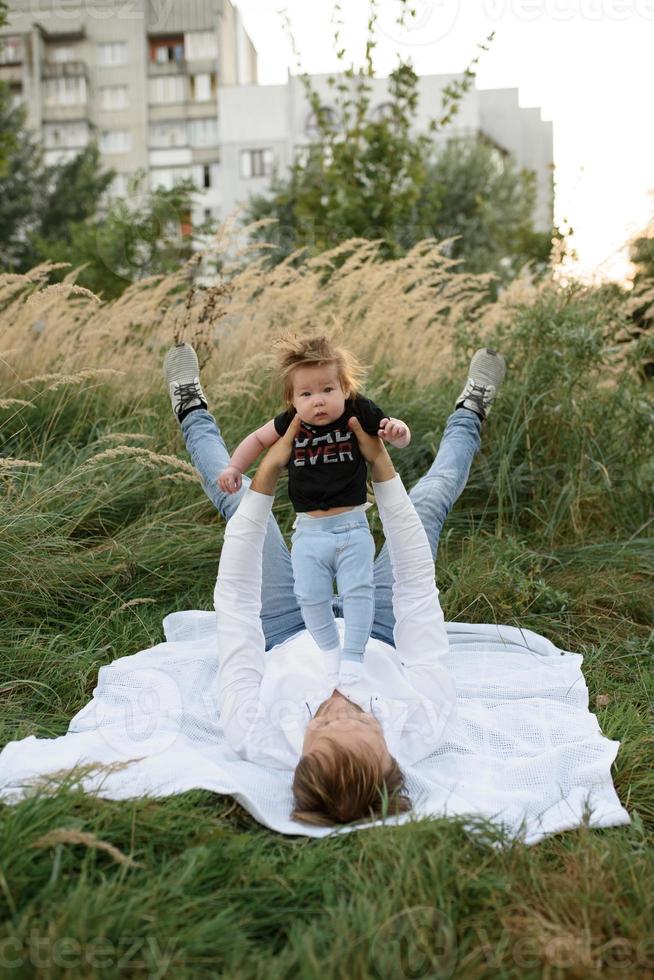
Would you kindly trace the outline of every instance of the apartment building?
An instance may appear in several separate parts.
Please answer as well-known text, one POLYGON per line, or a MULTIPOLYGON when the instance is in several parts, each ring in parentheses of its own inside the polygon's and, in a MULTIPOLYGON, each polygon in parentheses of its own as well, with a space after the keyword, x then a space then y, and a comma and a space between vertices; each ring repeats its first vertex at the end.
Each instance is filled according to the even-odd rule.
POLYGON ((192 179, 198 191, 196 208, 190 220, 194 226, 206 218, 219 218, 223 210, 221 197, 218 92, 223 85, 257 84, 257 54, 230 0, 32 0, 10 0, 8 22, 0 31, 0 79, 10 84, 14 99, 27 105, 27 122, 42 138, 48 163, 74 157, 95 136, 105 163, 118 173, 109 196, 124 197, 130 176, 141 169, 146 173, 150 188, 170 187, 183 178, 192 179))
MULTIPOLYGON (((300 78, 290 75, 283 85, 221 87, 218 100, 220 120, 222 211, 226 215, 250 196, 264 191, 275 168, 282 174, 305 152, 316 132, 315 116, 300 78)), ((435 136, 436 145, 454 137, 478 135, 494 146, 500 156, 513 155, 520 166, 536 171, 538 194, 535 223, 538 230, 550 230, 553 219, 553 131, 551 122, 542 120, 540 109, 519 106, 518 90, 514 88, 487 90, 472 88, 463 98, 453 122, 435 136)), ((428 132, 430 120, 439 115, 444 89, 460 75, 420 76, 418 88, 419 99, 413 130, 415 135, 428 132)), ((329 75, 313 75, 310 82, 325 111, 336 116, 334 89, 328 82, 329 75)), ((388 111, 388 78, 373 78, 369 113, 373 117, 388 111)), ((344 76, 338 76, 339 84, 348 83, 344 76)))
MULTIPOLYGON (((109 196, 125 197, 130 175, 144 170, 151 188, 171 186, 189 177, 197 188, 195 209, 182 224, 187 233, 206 219, 223 220, 252 194, 264 191, 275 168, 283 175, 316 135, 315 119, 300 78, 289 75, 284 85, 257 85, 257 54, 231 0, 9 0, 9 21, 0 31, 0 78, 10 84, 15 98, 27 105, 29 123, 42 137, 48 162, 71 158, 95 136, 106 164, 118 173, 109 196)), ((494 145, 500 155, 513 154, 520 165, 536 171, 538 181, 537 228, 551 229, 553 212, 552 176, 553 138, 551 122, 543 121, 539 109, 520 107, 517 89, 479 90, 472 88, 463 98, 453 122, 436 140, 477 133, 494 145)), ((421 76, 414 133, 427 132, 430 120, 439 113, 443 91, 457 76, 421 76)), ((388 78, 373 78, 370 114, 383 114, 388 108, 388 78)), ((311 81, 327 111, 334 111, 334 91, 326 75, 313 75, 311 81)))

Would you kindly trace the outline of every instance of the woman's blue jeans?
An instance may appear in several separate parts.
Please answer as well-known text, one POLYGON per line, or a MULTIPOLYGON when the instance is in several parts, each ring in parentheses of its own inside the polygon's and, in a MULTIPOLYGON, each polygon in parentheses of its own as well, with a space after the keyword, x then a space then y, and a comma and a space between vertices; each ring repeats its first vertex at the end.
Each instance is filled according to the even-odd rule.
MULTIPOLYGON (((472 461, 479 448, 481 421, 475 413, 465 408, 458 408, 450 415, 436 456, 428 471, 410 491, 410 497, 426 531, 435 559, 441 530, 448 513, 465 487, 472 461)), ((276 521, 270 515, 263 551, 261 622, 268 650, 306 628, 294 591, 294 577, 290 553, 276 521)), ((250 480, 244 475, 242 489, 234 494, 223 493, 217 482, 219 475, 229 464, 230 456, 214 417, 206 410, 200 408, 190 412, 181 423, 182 432, 191 460, 201 476, 206 494, 227 521, 233 515, 250 480)), ((375 590, 374 614, 371 636, 393 645, 394 616, 392 602, 393 575, 387 549, 385 544, 375 560, 373 569, 375 590)), ((334 596, 333 607, 335 617, 343 617, 343 605, 341 596, 334 596)))

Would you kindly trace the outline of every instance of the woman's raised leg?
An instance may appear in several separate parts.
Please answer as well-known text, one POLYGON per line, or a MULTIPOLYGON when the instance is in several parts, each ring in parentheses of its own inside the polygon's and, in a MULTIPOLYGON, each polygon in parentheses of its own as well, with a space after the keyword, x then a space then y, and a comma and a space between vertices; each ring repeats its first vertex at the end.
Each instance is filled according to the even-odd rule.
MULTIPOLYGON (((448 514, 465 487, 472 462, 480 446, 481 421, 487 416, 505 372, 504 360, 496 352, 483 349, 475 354, 470 366, 469 378, 446 425, 437 454, 427 473, 413 487, 409 495, 425 528, 435 561, 441 529, 448 514)), ((375 562, 375 615, 371 635, 393 645, 393 629, 395 621, 392 604, 393 576, 388 550, 385 544, 375 562)))
MULTIPOLYGON (((180 345, 172 350, 178 355, 165 361, 164 369, 176 416, 180 422, 183 437, 192 462, 200 474, 205 493, 227 521, 231 518, 251 481, 244 475, 242 489, 233 495, 222 491, 217 481, 219 475, 229 463, 230 456, 216 420, 207 410, 199 380, 195 353, 189 345, 180 345)), ((300 609, 294 594, 294 581, 290 555, 276 520, 270 516, 262 556, 262 600, 261 619, 267 650, 305 628, 300 609)))

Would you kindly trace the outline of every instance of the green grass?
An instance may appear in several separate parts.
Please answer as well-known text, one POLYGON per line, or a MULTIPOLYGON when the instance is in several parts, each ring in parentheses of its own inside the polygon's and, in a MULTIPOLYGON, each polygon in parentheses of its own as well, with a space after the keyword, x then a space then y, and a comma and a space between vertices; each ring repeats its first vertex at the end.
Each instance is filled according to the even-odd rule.
MULTIPOLYGON (((599 293, 550 291, 497 332, 510 363, 509 378, 486 428, 482 452, 442 538, 437 571, 447 620, 521 624, 584 656, 584 672, 603 732, 622 743, 614 770, 615 788, 634 819, 631 826, 594 832, 582 827, 529 848, 481 846, 455 821, 429 821, 318 840, 284 838, 262 828, 233 799, 199 791, 163 800, 104 801, 83 795, 71 777, 53 797, 41 794, 0 810, 0 976, 17 977, 451 977, 482 978, 654 976, 654 781, 653 762, 654 546, 652 541, 653 403, 629 366, 612 368, 612 384, 604 383, 611 353, 610 318, 599 293), (61 828, 90 835, 75 843, 42 838, 61 828)), ((176 471, 162 462, 150 469, 130 458, 101 461, 85 471, 89 458, 113 445, 106 433, 137 432, 151 438, 132 444, 183 457, 182 444, 164 393, 154 388, 133 401, 124 387, 80 385, 29 396, 35 407, 1 413, 2 454, 40 462, 42 468, 0 476, 0 741, 60 735, 91 695, 100 666, 161 640, 161 618, 177 608, 209 608, 224 527, 197 485, 162 478, 176 471)), ((434 453, 461 374, 429 390, 387 378, 380 364, 367 389, 413 427, 413 445, 394 459, 407 484, 416 479, 434 453)), ((266 386, 245 419, 236 409, 220 413, 229 445, 276 408, 266 386)), ((287 532, 293 517, 282 493, 275 511, 287 532)), ((475 339, 461 335, 462 359, 475 339)))

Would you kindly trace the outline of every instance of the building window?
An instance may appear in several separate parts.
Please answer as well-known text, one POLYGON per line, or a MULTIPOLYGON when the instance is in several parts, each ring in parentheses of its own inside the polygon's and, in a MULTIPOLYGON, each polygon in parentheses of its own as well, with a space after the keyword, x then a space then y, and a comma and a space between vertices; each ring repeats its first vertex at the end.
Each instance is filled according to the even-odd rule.
POLYGON ((72 77, 62 77, 48 78, 44 80, 44 104, 49 107, 86 105, 87 95, 86 80, 84 76, 74 76, 72 77))
POLYGON ((114 111, 128 108, 128 88, 124 85, 118 85, 116 86, 107 86, 100 89, 102 109, 106 111, 114 111))
POLYGON ((218 167, 216 163, 209 164, 197 164, 192 167, 192 178, 195 185, 199 190, 209 190, 215 188, 218 182, 218 167))
MULTIPOLYGON (((327 125, 331 130, 336 128, 337 115, 335 110, 328 106, 320 106, 320 114, 322 125, 327 125)), ((318 136, 320 131, 318 124, 318 114, 313 110, 307 118, 305 125, 305 133, 312 138, 318 136)))
POLYGON ((211 117, 206 118, 191 120, 189 124, 190 140, 191 147, 204 147, 216 145, 218 142, 218 130, 217 119, 211 117))
POLYGON ((218 40, 217 35, 213 32, 190 32, 185 35, 185 56, 187 61, 200 60, 216 60, 218 56, 218 40))
POLYGON ((149 85, 150 103, 154 105, 159 104, 168 104, 183 103, 186 99, 186 77, 179 75, 150 78, 149 85))
POLYGON ((245 179, 267 176, 271 175, 273 171, 274 161, 273 149, 252 149, 246 150, 240 152, 240 176, 245 179))
POLYGON ((112 67, 127 64, 127 42, 111 42, 107 43, 101 43, 97 45, 98 65, 105 67, 112 67))
POLYGON ((43 128, 43 141, 46 149, 64 149, 83 148, 88 144, 88 127, 86 122, 72 122, 70 123, 44 123, 43 128))
POLYGON ((74 53, 72 47, 62 46, 57 46, 47 49, 47 57, 50 62, 59 64, 62 63, 67 63, 74 60, 74 53))
POLYGON ((150 61, 157 64, 182 63, 184 60, 184 39, 182 35, 172 37, 150 40, 150 61))
POLYGON ((103 154, 126 153, 131 151, 131 133, 127 130, 110 130, 101 132, 100 144, 100 148, 103 154))
POLYGON ((24 50, 22 38, 18 37, 9 36, 0 38, 0 64, 5 65, 22 63, 24 58, 24 50))
POLYGON ((167 148, 185 146, 188 144, 187 124, 185 120, 156 123, 151 124, 149 128, 149 146, 153 148, 167 148))
POLYGON ((150 186, 153 191, 159 188, 171 190, 175 185, 187 180, 191 179, 190 167, 171 167, 154 169, 150 171, 150 186))
POLYGON ((216 94, 216 77, 215 73, 201 73, 191 76, 191 86, 192 100, 198 102, 210 101, 216 94))

